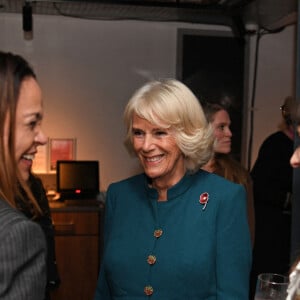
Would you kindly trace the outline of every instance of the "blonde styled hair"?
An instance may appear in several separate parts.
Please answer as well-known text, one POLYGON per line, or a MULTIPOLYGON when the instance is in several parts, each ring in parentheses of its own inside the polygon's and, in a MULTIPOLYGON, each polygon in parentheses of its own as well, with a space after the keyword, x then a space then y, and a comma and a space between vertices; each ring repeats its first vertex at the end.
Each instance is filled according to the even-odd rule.
POLYGON ((184 155, 187 169, 191 171, 195 171, 203 166, 211 158, 213 150, 213 134, 211 126, 207 122, 200 103, 196 97, 188 87, 179 81, 174 79, 164 79, 157 81, 152 81, 147 83, 137 90, 129 101, 124 112, 124 119, 127 132, 125 140, 125 144, 130 153, 133 153, 132 140, 132 123, 133 115, 135 114, 151 123, 159 126, 163 128, 172 130, 178 146, 184 155))

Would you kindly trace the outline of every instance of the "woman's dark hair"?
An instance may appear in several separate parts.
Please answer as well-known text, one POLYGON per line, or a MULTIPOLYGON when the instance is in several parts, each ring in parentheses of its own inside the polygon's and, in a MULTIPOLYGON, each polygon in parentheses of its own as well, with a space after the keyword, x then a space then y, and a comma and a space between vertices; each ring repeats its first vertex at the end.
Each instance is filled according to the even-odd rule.
POLYGON ((19 184, 24 188, 29 198, 33 208, 34 214, 37 215, 40 213, 40 209, 37 203, 23 181, 20 176, 15 158, 15 134, 16 112, 22 82, 29 77, 36 79, 36 75, 31 67, 25 59, 18 55, 13 54, 9 52, 4 52, 0 51, 0 132, 1 136, 0 143, 0 196, 13 206, 16 207, 15 198, 18 194, 19 188, 19 184))
MULTIPOLYGON (((248 173, 244 167, 238 162, 229 154, 215 153, 214 158, 214 173, 215 173, 231 181, 247 186, 249 179, 248 173)), ((225 106, 218 103, 213 103, 207 102, 203 105, 203 109, 208 122, 211 123, 214 121, 215 114, 220 111, 225 110, 229 115, 229 113, 225 106)))
POLYGON ((209 123, 212 123, 214 119, 215 114, 219 111, 224 110, 228 112, 228 111, 225 106, 222 105, 218 103, 214 103, 207 102, 203 103, 203 108, 206 118, 209 123))

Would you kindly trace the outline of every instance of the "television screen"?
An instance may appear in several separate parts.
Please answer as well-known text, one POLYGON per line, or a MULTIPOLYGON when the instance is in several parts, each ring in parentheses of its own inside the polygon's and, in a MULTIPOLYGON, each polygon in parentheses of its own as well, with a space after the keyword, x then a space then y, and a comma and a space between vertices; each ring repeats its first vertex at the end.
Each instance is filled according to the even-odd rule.
POLYGON ((96 197, 99 192, 99 165, 98 161, 90 161, 68 160, 58 160, 56 164, 57 180, 57 190, 61 195, 61 199, 68 198, 75 198, 73 199, 96 197))

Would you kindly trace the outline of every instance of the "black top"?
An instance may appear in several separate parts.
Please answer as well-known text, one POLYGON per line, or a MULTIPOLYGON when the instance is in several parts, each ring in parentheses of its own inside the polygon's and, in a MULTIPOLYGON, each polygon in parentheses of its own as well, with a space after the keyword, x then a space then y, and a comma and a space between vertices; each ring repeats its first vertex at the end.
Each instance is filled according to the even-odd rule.
MULTIPOLYGON (((60 279, 56 263, 55 246, 54 232, 49 205, 45 190, 42 183, 41 179, 31 173, 28 183, 30 188, 42 211, 43 215, 40 217, 32 220, 40 225, 44 233, 47 244, 47 283, 45 299, 43 300, 49 300, 50 298, 49 292, 56 288, 60 285, 60 279)), ((27 206, 24 202, 17 198, 16 201, 18 208, 30 219, 34 218, 29 206, 27 206)), ((25 196, 24 192, 21 188, 21 192, 25 196)))
POLYGON ((282 207, 285 203, 286 199, 292 192, 292 180, 293 170, 290 164, 290 159, 293 153, 293 141, 285 135, 282 131, 279 131, 266 138, 260 148, 257 159, 252 169, 251 174, 253 181, 253 191, 255 204, 265 204, 282 207))

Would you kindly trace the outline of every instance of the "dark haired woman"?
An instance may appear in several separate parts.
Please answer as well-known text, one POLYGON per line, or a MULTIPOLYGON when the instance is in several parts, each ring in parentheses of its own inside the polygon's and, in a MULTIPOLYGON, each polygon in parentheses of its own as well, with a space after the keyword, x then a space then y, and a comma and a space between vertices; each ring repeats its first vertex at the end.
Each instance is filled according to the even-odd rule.
POLYGON ((295 133, 293 125, 291 112, 295 101, 291 97, 287 97, 281 107, 282 120, 278 131, 274 132, 265 139, 260 147, 257 158, 251 171, 251 175, 253 180, 253 186, 255 210, 256 222, 256 236, 253 257, 252 282, 252 292, 254 289, 258 274, 266 272, 270 272, 282 274, 287 274, 290 267, 290 250, 291 228, 291 199, 292 193, 293 171, 290 162, 294 149, 294 137, 295 133))
POLYGON ((202 167, 204 169, 208 171, 219 175, 227 179, 236 183, 241 184, 245 187, 247 194, 247 207, 248 221, 251 237, 252 245, 254 245, 255 235, 255 220, 253 194, 252 180, 248 171, 235 159, 231 155, 231 143, 232 133, 230 128, 231 120, 227 109, 222 105, 215 103, 206 103, 204 106, 204 112, 208 121, 213 126, 215 140, 214 147, 214 155, 206 165, 202 167))
POLYGON ((33 196, 26 182, 29 178, 31 165, 38 146, 45 144, 47 139, 41 128, 43 116, 42 96, 40 87, 32 69, 22 57, 10 53, 0 52, 0 172, 0 259, 1 263, 0 272, 0 299, 6 300, 19 299, 41 300, 45 298, 46 278, 46 256, 47 252, 45 238, 40 226, 29 219, 19 211, 16 197, 31 211, 33 220, 42 215, 42 211, 38 203, 33 196), (25 190, 26 198, 21 195, 19 185, 25 190))

